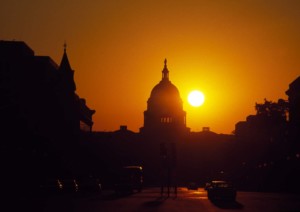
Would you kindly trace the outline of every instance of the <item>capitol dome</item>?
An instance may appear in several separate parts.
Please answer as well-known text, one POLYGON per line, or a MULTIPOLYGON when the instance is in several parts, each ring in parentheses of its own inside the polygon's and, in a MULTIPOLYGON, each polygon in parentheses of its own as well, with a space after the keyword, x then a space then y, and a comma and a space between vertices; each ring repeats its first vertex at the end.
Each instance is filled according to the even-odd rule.
POLYGON ((152 89, 150 97, 152 99, 159 98, 161 96, 166 96, 179 97, 179 92, 176 86, 171 83, 171 81, 167 80, 162 80, 152 89))
POLYGON ((167 68, 167 62, 165 59, 165 63, 164 68, 162 72, 162 80, 153 88, 151 92, 150 97, 148 100, 148 107, 147 109, 151 111, 155 111, 163 113, 168 114, 173 111, 175 111, 179 109, 182 109, 182 100, 181 100, 179 92, 176 86, 172 84, 170 80, 169 79, 169 72, 167 68))
POLYGON ((186 113, 183 109, 183 103, 180 97, 180 94, 176 86, 172 84, 169 78, 169 71, 167 67, 167 59, 164 62, 164 67, 162 71, 162 78, 160 82, 152 89, 150 96, 147 102, 147 109, 144 113, 144 127, 141 128, 141 132, 163 132, 175 130, 186 130, 186 113))

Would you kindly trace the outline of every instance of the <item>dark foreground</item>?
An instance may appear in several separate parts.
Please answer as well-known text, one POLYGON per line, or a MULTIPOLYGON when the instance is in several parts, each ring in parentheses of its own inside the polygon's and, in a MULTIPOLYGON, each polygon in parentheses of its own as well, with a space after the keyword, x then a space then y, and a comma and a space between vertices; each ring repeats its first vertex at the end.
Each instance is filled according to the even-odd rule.
POLYGON ((24 196, 21 198, 11 198, 6 204, 8 208, 4 211, 31 211, 60 212, 72 211, 76 212, 123 211, 239 211, 300 211, 300 195, 290 194, 267 193, 247 192, 238 192, 236 202, 211 202, 207 197, 207 192, 202 188, 195 190, 189 190, 182 187, 178 189, 177 198, 172 191, 169 197, 165 194, 161 196, 159 188, 151 188, 145 189, 140 193, 136 193, 129 195, 116 195, 113 191, 105 190, 101 193, 71 194, 56 195, 48 197, 39 196, 35 197, 24 196))

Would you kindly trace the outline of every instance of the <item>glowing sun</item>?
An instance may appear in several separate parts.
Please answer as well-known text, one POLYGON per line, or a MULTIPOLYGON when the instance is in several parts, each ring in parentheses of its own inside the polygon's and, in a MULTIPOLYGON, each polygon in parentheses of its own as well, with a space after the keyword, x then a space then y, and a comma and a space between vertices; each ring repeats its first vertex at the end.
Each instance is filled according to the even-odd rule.
POLYGON ((200 91, 196 90, 192 91, 191 91, 188 96, 188 100, 189 104, 195 107, 197 107, 201 106, 204 102, 205 98, 204 94, 200 91))

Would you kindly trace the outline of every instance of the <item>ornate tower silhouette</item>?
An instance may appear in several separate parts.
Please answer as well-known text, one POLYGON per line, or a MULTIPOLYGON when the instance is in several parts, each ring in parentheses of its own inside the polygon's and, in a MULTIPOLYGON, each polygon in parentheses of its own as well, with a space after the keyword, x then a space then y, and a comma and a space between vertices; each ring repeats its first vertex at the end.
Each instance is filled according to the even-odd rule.
POLYGON ((76 93, 76 84, 74 80, 74 70, 72 70, 67 54, 66 49, 66 44, 64 44, 64 51, 58 71, 59 75, 59 88, 60 86, 59 94, 61 105, 63 109, 63 115, 65 123, 66 128, 65 129, 66 131, 70 131, 76 134, 79 130, 86 131, 91 131, 93 125, 92 116, 95 112, 95 110, 91 110, 86 104, 86 100, 79 97, 76 93))
POLYGON ((64 44, 64 51, 63 55, 59 68, 59 72, 61 76, 61 80, 63 81, 63 86, 68 92, 73 93, 76 91, 76 85, 74 79, 74 69, 73 71, 70 65, 66 51, 67 44, 64 44))
POLYGON ((79 98, 75 92, 76 90, 76 85, 74 79, 74 72, 71 67, 69 61, 66 51, 66 44, 64 44, 64 51, 58 71, 60 76, 60 89, 59 93, 61 105, 63 109, 63 115, 65 123, 65 128, 63 129, 67 132, 78 133, 80 128, 79 102, 79 98))

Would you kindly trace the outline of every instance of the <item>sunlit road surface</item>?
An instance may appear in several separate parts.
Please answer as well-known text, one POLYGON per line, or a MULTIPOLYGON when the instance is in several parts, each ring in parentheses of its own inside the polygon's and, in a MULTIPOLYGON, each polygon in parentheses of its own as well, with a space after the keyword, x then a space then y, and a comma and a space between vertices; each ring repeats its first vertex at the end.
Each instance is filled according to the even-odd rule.
POLYGON ((183 211, 265 211, 300 211, 300 195, 288 194, 268 193, 246 192, 238 192, 236 202, 219 202, 213 203, 209 200, 208 200, 206 191, 202 188, 195 190, 189 190, 185 188, 178 188, 178 193, 176 198, 172 189, 168 198, 166 192, 162 197, 159 188, 149 188, 144 190, 140 193, 136 193, 132 195, 122 196, 117 196, 111 191, 103 191, 103 194, 79 195, 67 194, 69 195, 57 196, 46 199, 37 198, 35 208, 37 211, 56 212, 64 211, 87 212, 116 211, 183 211), (37 204, 39 201, 44 201, 41 203, 37 204))

